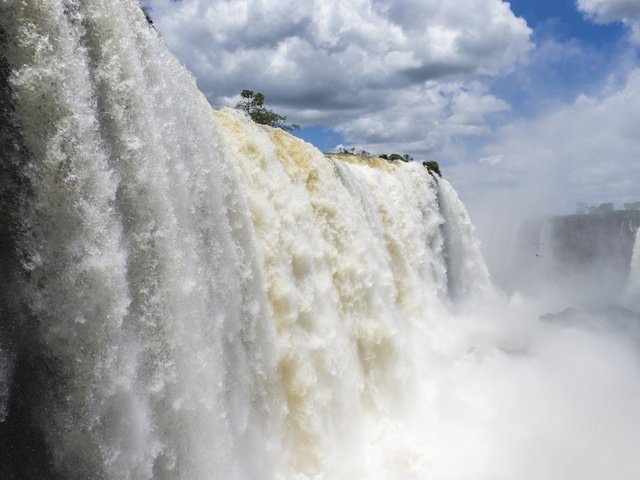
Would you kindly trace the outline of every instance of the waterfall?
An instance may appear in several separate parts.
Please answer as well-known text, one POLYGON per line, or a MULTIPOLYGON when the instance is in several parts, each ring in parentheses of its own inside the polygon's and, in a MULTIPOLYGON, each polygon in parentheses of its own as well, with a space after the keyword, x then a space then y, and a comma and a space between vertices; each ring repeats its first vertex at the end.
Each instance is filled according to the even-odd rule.
POLYGON ((631 258, 628 278, 625 292, 626 302, 631 306, 637 308, 640 304, 637 299, 640 297, 640 229, 637 229, 635 235, 635 239, 631 258))
POLYGON ((520 278, 511 287, 554 297, 563 304, 577 304, 587 300, 591 307, 605 306, 612 303, 623 301, 632 275, 630 269, 637 231, 640 226, 640 212, 632 210, 618 210, 607 213, 578 214, 529 219, 520 225, 518 234, 513 246, 512 265, 520 270, 520 278))
POLYGON ((245 426, 265 390, 260 372, 271 368, 271 353, 264 348, 266 300, 252 293, 263 288, 249 213, 233 166, 223 160, 211 110, 192 78, 162 44, 135 2, 2 2, 3 55, 10 66, 12 121, 19 133, 20 151, 2 158, 24 187, 14 199, 12 241, 22 306, 2 322, 15 334, 10 342, 19 356, 15 365, 18 387, 30 390, 9 395, 34 432, 34 440, 14 439, 35 444, 42 452, 42 462, 66 478, 172 477, 176 470, 185 478, 204 478, 213 470, 228 478, 239 477, 244 466, 230 460, 258 438, 245 435, 245 426), (22 381, 22 368, 34 378, 22 381))
POLYGON ((373 480, 472 478, 476 480, 595 478, 638 478, 637 433, 640 428, 640 366, 635 345, 640 334, 631 327, 601 334, 603 322, 580 326, 560 315, 538 320, 539 312, 523 299, 510 305, 494 294, 469 215, 448 181, 433 177, 422 165, 354 155, 327 155, 281 130, 255 124, 237 110, 212 109, 192 77, 167 49, 134 0, 0 0, 0 413, 0 478, 6 479, 373 480))
POLYGON ((467 213, 465 208, 452 186, 445 179, 439 178, 438 183, 438 198, 442 214, 445 220, 443 226, 445 241, 445 255, 448 272, 448 286, 450 294, 453 299, 461 299, 477 297, 490 290, 489 274, 480 251, 480 245, 475 233, 475 229, 467 213))
POLYGON ((426 324, 444 313, 452 290, 460 297, 488 278, 465 210, 446 181, 439 186, 423 166, 354 157, 326 157, 311 146, 279 130, 256 125, 234 110, 213 111, 189 74, 165 48, 135 2, 128 0, 23 2, 8 0, 0 2, 2 77, 2 196, 3 302, 0 347, 0 436, 4 454, 0 472, 7 478, 225 478, 376 478, 371 456, 392 458, 377 437, 386 421, 398 426, 415 401, 426 324))

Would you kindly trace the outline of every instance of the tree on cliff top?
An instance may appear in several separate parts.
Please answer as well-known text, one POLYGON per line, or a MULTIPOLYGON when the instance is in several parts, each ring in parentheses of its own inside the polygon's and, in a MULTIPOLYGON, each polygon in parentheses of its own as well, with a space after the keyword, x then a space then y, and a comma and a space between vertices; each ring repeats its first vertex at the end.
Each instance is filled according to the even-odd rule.
POLYGON ((236 104, 235 108, 243 111, 247 113, 254 122, 261 124, 282 129, 286 131, 292 131, 297 130, 301 127, 296 124, 288 122, 286 116, 280 115, 264 107, 265 97, 262 93, 246 89, 241 92, 242 100, 236 104))

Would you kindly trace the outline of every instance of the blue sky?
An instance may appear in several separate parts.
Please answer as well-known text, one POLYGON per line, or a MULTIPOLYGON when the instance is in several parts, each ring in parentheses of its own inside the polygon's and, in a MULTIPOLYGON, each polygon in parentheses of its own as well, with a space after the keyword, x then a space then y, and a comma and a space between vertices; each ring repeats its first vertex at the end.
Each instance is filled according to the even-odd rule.
POLYGON ((573 56, 560 56, 533 61, 530 65, 520 68, 515 74, 498 79, 494 88, 499 88, 515 108, 517 113, 528 114, 537 112, 535 106, 550 101, 571 102, 581 93, 598 87, 627 52, 627 29, 619 22, 604 24, 595 24, 578 11, 573 0, 517 0, 511 2, 511 9, 515 14, 524 18, 533 31, 532 39, 538 47, 538 52, 546 43, 553 42, 559 43, 567 53, 577 48, 573 56), (522 83, 536 86, 535 91, 528 91, 522 87, 522 83))
POLYGON ((296 134, 327 152, 340 143, 376 153, 405 152, 420 160, 435 158, 472 211, 499 212, 505 205, 523 212, 569 212, 580 202, 595 204, 612 201, 619 205, 640 199, 640 142, 634 125, 640 125, 640 0, 463 0, 444 2, 440 0, 262 0, 147 0, 158 29, 168 46, 190 69, 213 106, 233 106, 243 88, 264 92, 269 106, 304 128, 296 134))
POLYGON ((599 25, 587 20, 584 14, 578 11, 574 0, 511 0, 510 5, 512 10, 516 15, 524 18, 529 26, 534 29, 534 34, 545 30, 549 24, 555 25, 555 35, 566 40, 574 38, 590 44, 607 46, 617 43, 626 33, 625 29, 620 22, 599 25))

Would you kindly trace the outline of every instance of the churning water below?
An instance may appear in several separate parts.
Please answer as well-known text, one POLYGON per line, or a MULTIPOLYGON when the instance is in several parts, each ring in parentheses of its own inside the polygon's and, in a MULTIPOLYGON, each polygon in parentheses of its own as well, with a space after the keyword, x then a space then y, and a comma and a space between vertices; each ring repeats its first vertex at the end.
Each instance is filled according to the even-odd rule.
POLYGON ((509 301, 493 290, 470 219, 452 187, 419 165, 348 156, 328 157, 287 133, 254 124, 234 110, 213 111, 189 74, 166 49, 133 0, 0 0, 1 289, 0 368, 0 477, 12 479, 533 479, 631 479, 640 477, 640 367, 637 329, 631 324, 609 326, 605 318, 538 320, 538 308, 516 295, 509 301))

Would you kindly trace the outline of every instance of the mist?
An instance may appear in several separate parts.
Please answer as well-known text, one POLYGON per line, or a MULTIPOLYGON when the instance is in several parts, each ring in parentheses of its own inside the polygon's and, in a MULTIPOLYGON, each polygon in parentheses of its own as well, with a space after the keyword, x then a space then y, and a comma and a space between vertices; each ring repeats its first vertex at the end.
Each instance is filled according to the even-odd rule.
POLYGON ((439 391, 446 415, 439 418, 439 427, 446 432, 446 449, 457 452, 441 466, 442 478, 604 479, 613 477, 626 479, 637 478, 640 470, 636 457, 640 442, 636 435, 640 420, 640 325, 638 277, 640 270, 640 212, 629 210, 606 213, 557 215, 532 202, 507 202, 498 196, 469 206, 494 287, 495 298, 461 308, 450 338, 456 338, 457 349, 445 349, 459 353, 450 363, 444 390, 439 391))

